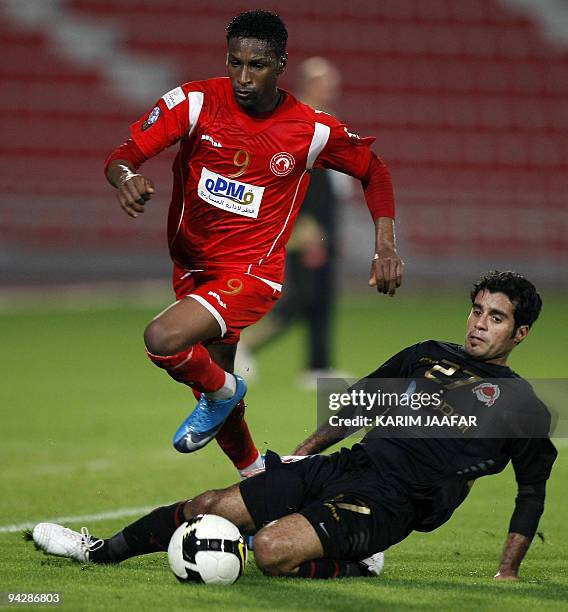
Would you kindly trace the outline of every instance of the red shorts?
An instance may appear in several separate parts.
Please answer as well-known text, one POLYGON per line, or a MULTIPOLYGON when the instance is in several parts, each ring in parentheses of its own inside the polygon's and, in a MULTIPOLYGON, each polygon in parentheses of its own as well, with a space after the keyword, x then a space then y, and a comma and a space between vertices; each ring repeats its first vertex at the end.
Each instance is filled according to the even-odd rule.
POLYGON ((173 285, 177 301, 190 296, 200 302, 213 315, 220 325, 221 331, 220 337, 214 340, 215 343, 236 344, 239 340, 241 331, 261 319, 273 307, 280 296, 280 290, 249 274, 238 272, 218 271, 206 271, 190 272, 174 265, 173 285))

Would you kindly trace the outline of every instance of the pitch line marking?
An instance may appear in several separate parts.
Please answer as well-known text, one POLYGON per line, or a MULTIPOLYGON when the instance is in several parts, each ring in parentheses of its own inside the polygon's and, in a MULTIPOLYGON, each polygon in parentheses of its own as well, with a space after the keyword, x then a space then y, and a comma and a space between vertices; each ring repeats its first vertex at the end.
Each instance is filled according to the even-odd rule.
POLYGON ((44 520, 39 520, 17 524, 0 525, 0 533, 12 533, 21 531, 25 529, 32 528, 39 522, 49 522, 63 524, 69 523, 90 522, 100 521, 117 518, 122 518, 137 515, 142 515, 147 513, 156 506, 145 506, 143 507, 135 507, 125 508, 93 514, 70 516, 61 516, 44 520))

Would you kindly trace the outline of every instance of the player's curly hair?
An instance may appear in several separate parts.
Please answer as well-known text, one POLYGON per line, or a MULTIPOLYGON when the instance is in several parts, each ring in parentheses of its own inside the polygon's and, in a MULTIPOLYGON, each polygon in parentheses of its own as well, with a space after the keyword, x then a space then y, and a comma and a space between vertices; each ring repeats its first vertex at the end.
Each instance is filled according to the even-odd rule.
POLYGON ((282 57, 286 52, 288 33, 285 25, 280 16, 273 12, 262 10, 254 10, 241 13, 232 19, 226 27, 227 37, 227 42, 233 38, 253 38, 267 42, 276 54, 278 58, 282 57))
POLYGON ((542 300, 534 285, 520 274, 510 271, 490 271, 479 279, 479 281, 473 285, 470 296, 473 305, 476 296, 480 291, 487 290, 491 293, 495 293, 500 292, 505 294, 514 305, 515 332, 520 325, 528 325, 530 328, 537 319, 540 313, 542 305, 542 300))

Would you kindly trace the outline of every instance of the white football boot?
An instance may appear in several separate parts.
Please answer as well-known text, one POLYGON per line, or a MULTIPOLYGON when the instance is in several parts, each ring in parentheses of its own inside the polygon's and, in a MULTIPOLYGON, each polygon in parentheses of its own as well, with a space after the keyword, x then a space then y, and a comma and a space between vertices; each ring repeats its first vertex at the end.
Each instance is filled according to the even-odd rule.
POLYGON ((89 555, 90 552, 98 549, 103 546, 104 541, 99 539, 93 539, 86 527, 81 528, 81 532, 77 532, 57 524, 51 523, 39 523, 34 528, 32 534, 33 540, 37 547, 47 553, 53 555, 71 558, 81 563, 86 563, 90 562, 89 555))
POLYGON ((383 570, 384 564, 384 552, 378 552, 367 558, 359 562, 359 563, 365 566, 369 572, 375 576, 379 576, 383 570))

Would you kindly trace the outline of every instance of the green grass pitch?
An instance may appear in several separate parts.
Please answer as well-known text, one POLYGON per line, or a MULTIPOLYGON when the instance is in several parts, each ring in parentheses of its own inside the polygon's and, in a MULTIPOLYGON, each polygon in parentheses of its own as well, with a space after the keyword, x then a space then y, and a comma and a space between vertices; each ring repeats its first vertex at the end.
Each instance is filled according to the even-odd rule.
MULTIPOLYGON (((498 476, 479 480, 469 498, 444 527, 431 534, 415 534, 387 552, 385 569, 380 579, 327 582, 264 578, 251 561, 241 581, 229 588, 179 584, 169 572, 164 554, 135 559, 116 567, 85 566, 39 554, 9 527, 63 516, 76 517, 140 507, 151 507, 191 496, 207 488, 219 488, 235 481, 235 472, 214 443, 196 455, 181 456, 169 446, 172 433, 193 404, 188 393, 145 359, 141 333, 147 321, 159 310, 130 304, 90 310, 59 309, 49 304, 33 310, 0 312, 1 405, 0 591, 60 591, 69 610, 151 610, 162 609, 209 610, 407 610, 568 609, 568 555, 565 517, 568 498, 568 455, 560 440, 560 453, 548 489, 547 506, 539 528, 545 540, 536 539, 522 568, 522 581, 513 584, 492 582, 514 503, 515 485, 511 468, 498 476)), ((393 300, 374 296, 342 302, 337 312, 337 366, 359 376, 367 373, 391 354, 410 343, 429 338, 461 341, 468 307, 466 296, 402 294, 393 300)), ((299 391, 294 383, 300 373, 302 356, 301 330, 295 330, 266 349, 260 360, 260 380, 249 389, 248 418, 259 447, 286 453, 316 425, 315 394, 299 391)), ((527 377, 567 377, 565 299, 545 296, 545 309, 531 336, 512 358, 511 366, 527 377)), ((95 535, 107 537, 136 516, 69 523, 75 529, 87 524, 95 535)))

